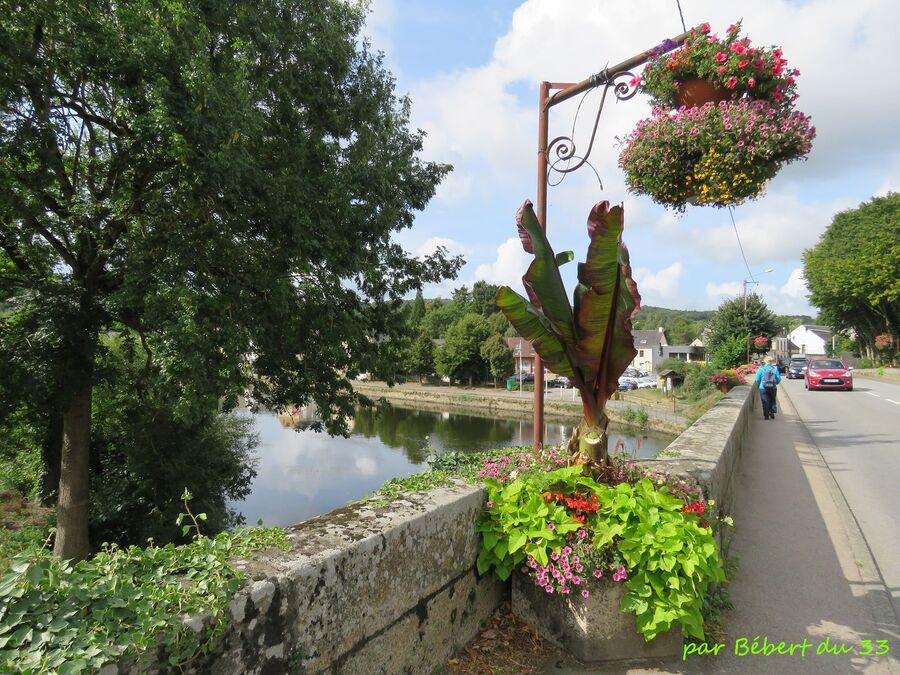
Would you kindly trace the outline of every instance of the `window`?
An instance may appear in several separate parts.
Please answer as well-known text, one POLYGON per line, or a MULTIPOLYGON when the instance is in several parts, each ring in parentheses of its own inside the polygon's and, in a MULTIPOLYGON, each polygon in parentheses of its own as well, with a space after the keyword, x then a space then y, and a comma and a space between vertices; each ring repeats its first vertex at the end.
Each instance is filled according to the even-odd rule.
POLYGON ((644 350, 639 350, 639 357, 643 357, 644 355, 644 350))

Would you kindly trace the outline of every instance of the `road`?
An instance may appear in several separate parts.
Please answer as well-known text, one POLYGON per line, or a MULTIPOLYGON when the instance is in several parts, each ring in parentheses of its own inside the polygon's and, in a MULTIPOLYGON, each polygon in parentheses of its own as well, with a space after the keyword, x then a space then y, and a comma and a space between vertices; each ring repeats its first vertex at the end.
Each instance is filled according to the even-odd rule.
POLYGON ((900 384, 858 378, 852 392, 836 391, 806 391, 802 380, 783 380, 781 386, 786 388, 798 413, 819 449, 857 521, 887 588, 891 594, 894 611, 900 618, 900 384))

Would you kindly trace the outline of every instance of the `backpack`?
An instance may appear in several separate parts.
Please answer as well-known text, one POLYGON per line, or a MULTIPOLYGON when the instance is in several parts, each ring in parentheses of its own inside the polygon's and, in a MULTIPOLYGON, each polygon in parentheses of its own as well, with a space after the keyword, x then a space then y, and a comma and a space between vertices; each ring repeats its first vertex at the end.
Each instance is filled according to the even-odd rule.
POLYGON ((777 385, 775 372, 775 368, 770 366, 763 369, 763 376, 762 381, 763 387, 768 391, 775 390, 777 385))

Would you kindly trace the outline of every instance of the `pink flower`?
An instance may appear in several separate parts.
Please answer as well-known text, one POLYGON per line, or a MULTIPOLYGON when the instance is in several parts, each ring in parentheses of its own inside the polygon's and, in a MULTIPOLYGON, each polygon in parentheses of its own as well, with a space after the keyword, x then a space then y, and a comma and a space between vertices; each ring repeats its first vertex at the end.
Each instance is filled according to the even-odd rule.
POLYGON ((727 69, 725 66, 721 66, 716 70, 720 73, 724 73, 727 69))
POLYGON ((601 569, 596 569, 593 571, 593 575, 597 578, 601 578, 603 574, 601 569))
POLYGON ((581 594, 583 598, 588 598, 590 594, 588 590, 586 589, 584 590, 582 590, 581 594))
POLYGON ((722 63, 727 60, 727 55, 723 52, 718 52, 715 57, 715 61, 719 63, 722 63))
POLYGON ((581 539, 582 539, 586 538, 587 534, 586 530, 583 528, 579 530, 578 529, 577 536, 581 539))
POLYGON ((560 555, 556 552, 552 552, 550 557, 551 557, 552 560, 555 561, 559 560, 560 555))
POLYGON ((734 24, 732 24, 728 26, 727 31, 729 33, 733 32, 738 27, 734 24))
POLYGON ((493 501, 488 500, 486 504, 487 508, 492 508, 494 504, 493 501))
POLYGON ((726 83, 728 87, 733 89, 737 85, 738 79, 734 76, 732 76, 728 78, 727 83, 726 83))
POLYGON ((641 84, 641 77, 639 76, 635 76, 629 82, 630 87, 635 87, 641 84))
POLYGON ((743 68, 750 64, 750 60, 745 59, 740 61, 739 60, 738 67, 743 68))
POLYGON ((551 522, 549 523, 547 523, 547 528, 551 530, 555 530, 555 524, 551 522))
POLYGON ((705 23, 700 24, 699 29, 702 33, 709 33, 710 31, 710 24, 707 22, 703 22, 705 23))
POLYGON ((748 81, 748 85, 751 89, 752 88, 755 86, 756 82, 755 78, 750 77, 748 81))

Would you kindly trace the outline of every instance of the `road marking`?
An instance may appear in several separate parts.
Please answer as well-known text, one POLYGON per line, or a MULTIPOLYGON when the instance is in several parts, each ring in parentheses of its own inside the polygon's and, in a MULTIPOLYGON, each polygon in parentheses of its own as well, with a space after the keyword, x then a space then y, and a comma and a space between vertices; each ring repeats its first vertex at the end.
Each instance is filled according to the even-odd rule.
POLYGON ((880 397, 879 395, 871 392, 864 392, 868 395, 876 397, 880 397))
POLYGON ((892 400, 893 399, 886 399, 887 401, 892 403, 896 405, 900 405, 900 402, 892 400))

